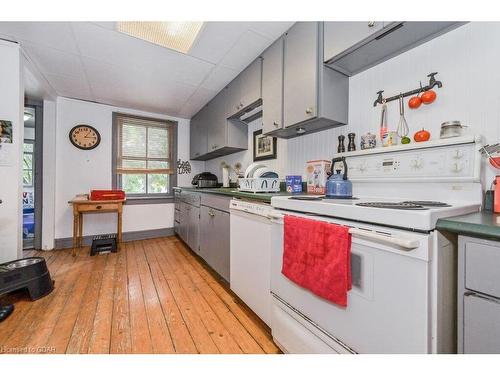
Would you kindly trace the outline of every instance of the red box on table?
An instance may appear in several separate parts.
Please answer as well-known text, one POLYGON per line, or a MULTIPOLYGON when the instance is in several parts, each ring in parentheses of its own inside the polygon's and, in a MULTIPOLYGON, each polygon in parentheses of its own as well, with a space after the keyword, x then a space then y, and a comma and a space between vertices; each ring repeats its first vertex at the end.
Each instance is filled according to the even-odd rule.
POLYGON ((90 193, 90 200, 124 200, 125 198, 125 192, 122 190, 91 190, 90 193))

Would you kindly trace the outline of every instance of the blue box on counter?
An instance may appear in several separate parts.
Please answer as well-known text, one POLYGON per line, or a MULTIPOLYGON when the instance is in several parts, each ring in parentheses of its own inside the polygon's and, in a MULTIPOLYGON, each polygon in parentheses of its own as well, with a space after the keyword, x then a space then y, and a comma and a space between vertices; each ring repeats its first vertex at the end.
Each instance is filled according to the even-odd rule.
POLYGON ((298 193, 302 192, 302 176, 293 175, 291 176, 286 176, 285 180, 286 186, 286 191, 289 193, 298 193))

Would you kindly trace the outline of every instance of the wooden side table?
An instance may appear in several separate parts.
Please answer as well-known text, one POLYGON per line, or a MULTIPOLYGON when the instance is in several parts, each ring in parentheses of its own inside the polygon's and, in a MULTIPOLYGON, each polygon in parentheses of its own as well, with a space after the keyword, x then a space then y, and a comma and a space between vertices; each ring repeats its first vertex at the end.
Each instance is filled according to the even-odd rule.
POLYGON ((83 213, 103 213, 116 212, 118 217, 117 224, 117 246, 119 247, 122 240, 122 219, 123 205, 127 199, 119 200, 105 200, 93 201, 88 199, 87 196, 77 196, 68 202, 73 208, 73 246, 72 255, 76 257, 76 248, 83 246, 83 213))

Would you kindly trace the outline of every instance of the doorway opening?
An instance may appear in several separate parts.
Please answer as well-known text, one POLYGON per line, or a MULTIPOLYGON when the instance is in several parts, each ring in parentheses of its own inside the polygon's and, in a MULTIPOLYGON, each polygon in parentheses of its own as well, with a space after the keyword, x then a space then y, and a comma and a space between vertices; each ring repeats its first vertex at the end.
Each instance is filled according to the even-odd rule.
POLYGON ((26 99, 24 111, 24 136, 22 170, 23 188, 22 202, 23 212, 23 250, 37 249, 41 249, 41 237, 42 181, 42 129, 43 123, 42 114, 43 108, 41 103, 32 101, 26 99))

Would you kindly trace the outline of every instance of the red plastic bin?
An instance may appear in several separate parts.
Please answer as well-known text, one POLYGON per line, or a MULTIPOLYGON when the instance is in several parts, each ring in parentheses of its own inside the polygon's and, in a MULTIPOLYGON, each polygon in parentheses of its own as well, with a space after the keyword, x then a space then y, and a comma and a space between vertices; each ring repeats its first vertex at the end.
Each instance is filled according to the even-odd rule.
POLYGON ((125 199, 125 192, 122 190, 91 190, 90 193, 90 200, 121 200, 125 199))

